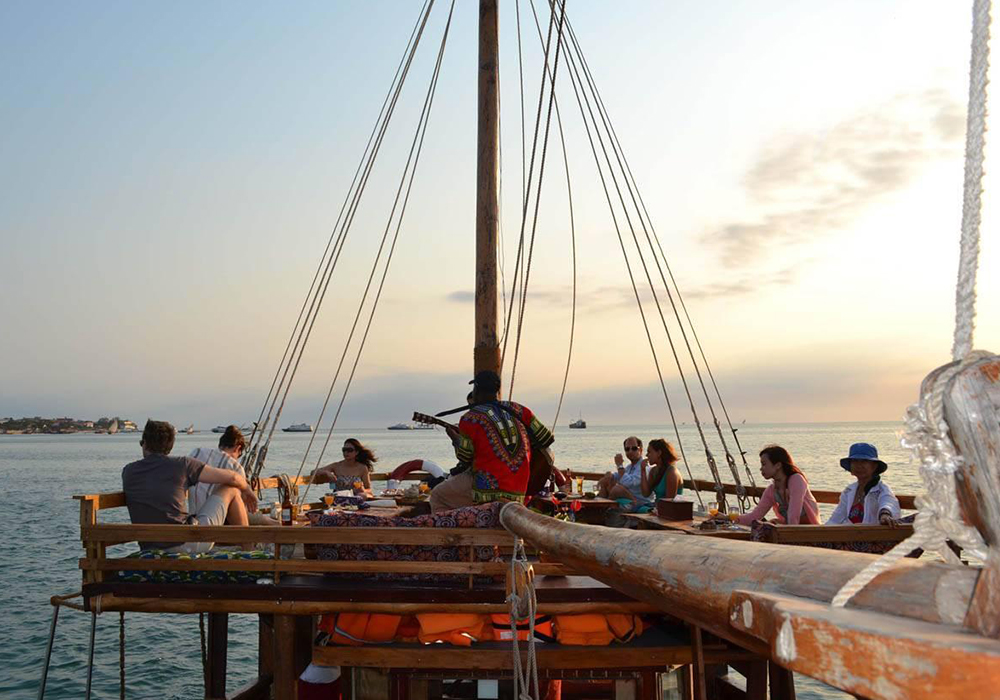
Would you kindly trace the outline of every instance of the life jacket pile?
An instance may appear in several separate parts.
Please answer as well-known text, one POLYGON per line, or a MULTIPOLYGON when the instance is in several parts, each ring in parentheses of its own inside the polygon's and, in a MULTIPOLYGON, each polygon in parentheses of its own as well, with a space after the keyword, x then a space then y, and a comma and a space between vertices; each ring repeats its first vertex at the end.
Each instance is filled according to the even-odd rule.
MULTIPOLYGON (((316 644, 320 646, 334 644, 355 646, 385 644, 397 641, 429 643, 444 642, 460 646, 468 646, 477 641, 511 641, 515 635, 509 616, 505 614, 425 613, 414 615, 398 615, 367 613, 337 613, 323 615, 319 622, 316 644)), ((578 614, 574 615, 537 615, 534 626, 534 636, 537 641, 567 645, 604 646, 614 642, 625 643, 642 634, 646 627, 640 616, 627 614, 578 614)), ((529 620, 517 620, 516 634, 519 641, 526 641, 531 631, 529 620)))

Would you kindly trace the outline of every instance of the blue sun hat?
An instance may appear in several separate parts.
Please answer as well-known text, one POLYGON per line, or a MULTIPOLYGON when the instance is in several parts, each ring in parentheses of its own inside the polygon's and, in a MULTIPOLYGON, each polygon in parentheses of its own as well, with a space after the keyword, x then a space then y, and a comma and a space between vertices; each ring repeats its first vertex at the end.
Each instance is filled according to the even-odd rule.
POLYGON ((876 447, 868 443, 856 443, 851 445, 848 456, 840 460, 840 465, 847 471, 851 471, 851 461, 855 459, 868 460, 877 463, 876 474, 880 474, 886 471, 888 467, 886 463, 878 458, 878 452, 876 447))

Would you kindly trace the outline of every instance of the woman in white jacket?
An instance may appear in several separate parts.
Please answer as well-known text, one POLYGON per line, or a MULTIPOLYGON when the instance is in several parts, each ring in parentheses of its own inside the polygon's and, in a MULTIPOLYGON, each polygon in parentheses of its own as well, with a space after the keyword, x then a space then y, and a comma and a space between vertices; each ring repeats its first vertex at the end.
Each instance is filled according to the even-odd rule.
POLYGON ((887 470, 887 464, 878 458, 877 448, 867 443, 856 443, 850 447, 849 456, 840 460, 841 466, 855 477, 857 481, 846 488, 841 494, 839 503, 831 517, 826 521, 826 525, 847 524, 879 524, 895 526, 900 515, 899 503, 889 486, 881 481, 881 474, 887 470))

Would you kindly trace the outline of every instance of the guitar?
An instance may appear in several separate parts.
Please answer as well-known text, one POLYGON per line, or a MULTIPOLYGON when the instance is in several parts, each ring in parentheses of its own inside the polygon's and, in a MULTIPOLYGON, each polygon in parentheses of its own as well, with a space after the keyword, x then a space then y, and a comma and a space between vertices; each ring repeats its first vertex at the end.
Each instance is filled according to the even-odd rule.
POLYGON ((438 425, 447 429, 449 428, 457 431, 458 430, 457 426, 434 416, 418 412, 414 412, 412 418, 413 421, 417 423, 433 425, 438 425))
MULTIPOLYGON (((549 450, 537 449, 530 449, 529 478, 526 491, 526 496, 533 495, 543 489, 553 470, 554 466, 549 450)), ((437 417, 414 411, 412 418, 414 422, 426 424, 437 425, 457 431, 458 427, 437 417)), ((453 469, 452 474, 457 473, 453 469)))

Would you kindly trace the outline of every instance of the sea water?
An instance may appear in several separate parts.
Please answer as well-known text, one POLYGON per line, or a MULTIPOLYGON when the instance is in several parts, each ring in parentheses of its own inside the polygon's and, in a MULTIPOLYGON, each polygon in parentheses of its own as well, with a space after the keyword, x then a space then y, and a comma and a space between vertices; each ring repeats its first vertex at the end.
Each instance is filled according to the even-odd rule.
MULTIPOLYGON (((141 456, 138 433, 113 435, 0 435, 0 503, 4 504, 0 593, 0 629, 4 630, 0 653, 0 697, 10 700, 36 698, 52 613, 49 596, 78 591, 81 583, 78 503, 70 498, 75 494, 121 490, 121 466, 141 456)), ((897 423, 832 423, 828 424, 762 424, 738 426, 737 435, 757 484, 761 484, 757 454, 766 443, 786 446, 815 489, 842 490, 852 479, 838 464, 853 441, 873 442, 890 468, 884 478, 899 493, 916 494, 921 488, 916 468, 899 444, 897 423)), ((125 614, 127 697, 193 699, 203 695, 198 615, 125 614)), ((389 431, 383 429, 335 430, 323 459, 319 454, 327 434, 317 434, 311 452, 305 457, 311 434, 275 434, 264 475, 305 471, 340 458, 340 447, 345 437, 356 437, 376 451, 378 471, 387 471, 412 458, 430 459, 447 468, 455 462, 444 431, 389 431)), ((672 426, 592 426, 580 431, 560 427, 556 431, 555 453, 559 467, 585 471, 611 470, 624 438, 634 433, 645 442, 657 436, 677 443, 672 426)), ((90 615, 64 608, 59 617, 46 693, 52 699, 83 697, 85 688, 90 615)), ((119 615, 115 612, 97 617, 93 698, 118 697, 119 615)), ((242 686, 256 675, 257 616, 230 615, 228 690, 242 686)), ((695 478, 711 479, 696 427, 687 425, 680 427, 681 441, 695 478)), ((796 683, 801 700, 850 697, 801 676, 796 683)), ((178 436, 173 455, 184 455, 196 447, 216 445, 219 436, 207 432, 178 436)), ((732 481, 716 434, 711 442, 724 481, 732 481)), ((127 521, 125 509, 105 512, 102 522, 127 521)), ((732 434, 724 434, 747 483, 732 434)), ((132 544, 109 549, 113 556, 135 549, 132 544)), ((825 517, 834 506, 819 504, 825 517)))

